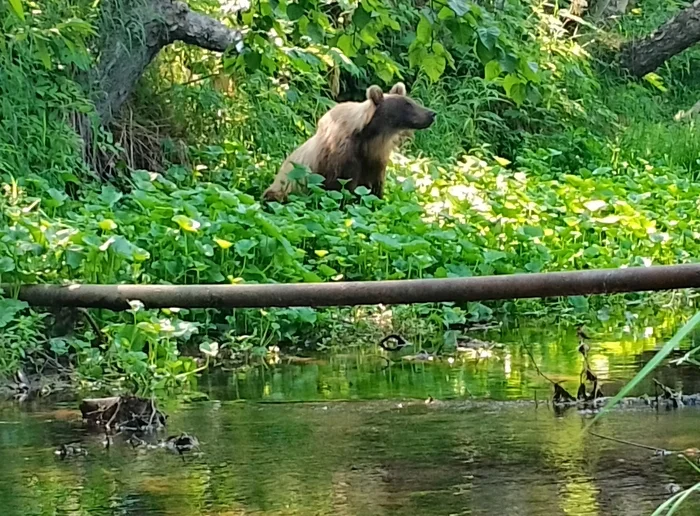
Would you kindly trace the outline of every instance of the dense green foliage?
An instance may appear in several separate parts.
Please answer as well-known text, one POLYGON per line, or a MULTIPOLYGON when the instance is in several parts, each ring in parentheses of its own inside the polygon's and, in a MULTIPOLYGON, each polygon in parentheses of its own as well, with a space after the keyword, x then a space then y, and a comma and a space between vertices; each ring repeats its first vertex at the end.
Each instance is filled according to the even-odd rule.
MULTIPOLYGON (((74 127, 77 113, 92 113, 83 85, 105 30, 115 30, 116 22, 83 3, 54 0, 41 5, 13 0, 0 4, 4 35, 0 40, 0 176, 0 280, 4 282, 186 283, 326 281, 458 276, 675 263, 691 260, 698 251, 698 138, 689 122, 673 121, 673 114, 694 104, 692 51, 672 60, 666 68, 642 83, 628 82, 606 61, 609 41, 644 33, 668 15, 668 3, 649 0, 602 32, 578 26, 545 3, 512 0, 491 5, 452 0, 445 2, 295 2, 257 1, 236 14, 234 2, 222 6, 191 1, 192 7, 248 29, 244 54, 219 56, 180 43, 162 51, 111 132, 93 131, 88 160, 74 127), (394 158, 384 201, 363 192, 361 202, 340 206, 343 195, 315 188, 287 204, 264 207, 257 201, 286 154, 313 132, 315 120, 337 100, 361 98, 369 84, 389 85, 405 79, 411 95, 439 113, 436 125, 421 133, 394 158)), ((449 324, 489 319, 495 310, 522 313, 547 307, 558 316, 587 317, 588 301, 576 298, 554 305, 529 302, 489 305, 397 307, 392 313, 381 309, 326 310, 144 311, 136 304, 129 314, 96 313, 101 338, 85 323, 69 336, 54 331, 51 316, 30 310, 7 294, 0 302, 0 372, 11 373, 27 358, 39 356, 72 365, 85 379, 122 378, 140 386, 165 387, 193 377, 199 366, 181 353, 202 351, 207 361, 218 352, 263 355, 270 344, 322 347, 369 341, 390 328, 420 339, 427 347, 454 345, 449 324)), ((611 300, 595 300, 604 314, 611 300)))

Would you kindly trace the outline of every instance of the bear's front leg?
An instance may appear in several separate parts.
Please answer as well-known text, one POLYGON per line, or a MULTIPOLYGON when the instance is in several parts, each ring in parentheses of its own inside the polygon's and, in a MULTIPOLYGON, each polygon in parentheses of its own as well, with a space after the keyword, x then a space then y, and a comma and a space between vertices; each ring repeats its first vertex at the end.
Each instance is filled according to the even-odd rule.
POLYGON ((383 181, 379 181, 377 182, 372 184, 371 188, 370 189, 372 194, 379 198, 379 199, 383 199, 384 183, 383 181))

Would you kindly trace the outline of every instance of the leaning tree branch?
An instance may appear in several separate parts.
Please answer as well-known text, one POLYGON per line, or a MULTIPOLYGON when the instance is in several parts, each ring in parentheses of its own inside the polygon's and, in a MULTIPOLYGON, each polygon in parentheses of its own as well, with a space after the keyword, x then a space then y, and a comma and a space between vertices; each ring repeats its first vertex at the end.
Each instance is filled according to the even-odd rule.
POLYGON ((124 1, 107 0, 105 7, 106 17, 123 19, 127 17, 134 22, 134 26, 117 25, 108 31, 104 40, 93 86, 96 91, 96 109, 101 121, 105 125, 112 121, 146 69, 162 48, 176 41, 181 41, 209 50, 223 52, 232 47, 241 52, 243 36, 239 30, 233 29, 210 17, 193 11, 183 2, 168 0, 130 0, 124 1))
POLYGON ((655 70, 667 60, 700 41, 700 0, 695 0, 691 5, 679 12, 671 19, 645 38, 627 43, 622 50, 620 58, 622 67, 626 69, 634 76, 641 77, 655 70))

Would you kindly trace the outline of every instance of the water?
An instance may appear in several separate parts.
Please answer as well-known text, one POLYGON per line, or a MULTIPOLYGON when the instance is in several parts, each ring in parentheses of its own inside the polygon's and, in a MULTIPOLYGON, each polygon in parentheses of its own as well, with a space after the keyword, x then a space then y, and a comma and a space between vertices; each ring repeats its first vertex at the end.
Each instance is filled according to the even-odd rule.
MULTIPOLYGON (((162 450, 133 449, 122 441, 105 450, 100 436, 86 432, 74 403, 0 407, 0 505, 2 515, 404 515, 648 515, 667 497, 671 482, 689 488, 700 477, 678 456, 659 457, 651 451, 591 436, 581 432, 589 416, 570 411, 558 416, 542 400, 551 394, 519 343, 515 342, 487 358, 423 364, 398 363, 389 368, 374 355, 345 355, 303 364, 285 364, 251 369, 241 375, 217 374, 202 380, 214 400, 201 403, 168 405, 170 434, 186 431, 199 437, 201 452, 182 457, 162 450), (59 460, 53 452, 59 444, 81 441, 90 455, 59 460), (439 401, 428 405, 424 401, 428 395, 439 401), (268 403, 312 400, 306 403, 268 403)), ((642 408, 619 410, 608 415, 596 430, 602 434, 673 451, 700 446, 700 409, 690 408, 664 413, 642 408)), ((614 332, 592 343, 591 362, 606 389, 615 390, 639 368, 656 344, 656 335, 614 332)), ((581 363, 570 334, 540 332, 525 340, 544 373, 575 391, 581 363)), ((700 390, 694 371, 665 368, 656 377, 687 392, 700 390)), ((700 497, 691 496, 679 514, 700 514, 700 497)))

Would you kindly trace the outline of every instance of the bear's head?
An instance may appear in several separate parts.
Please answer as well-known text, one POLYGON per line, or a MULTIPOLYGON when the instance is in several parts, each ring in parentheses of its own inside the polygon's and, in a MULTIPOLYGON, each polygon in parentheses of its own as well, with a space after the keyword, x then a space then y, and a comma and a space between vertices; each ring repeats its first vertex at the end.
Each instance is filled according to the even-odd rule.
POLYGON ((372 133, 396 133, 408 130, 426 129, 432 125, 436 116, 435 112, 421 106, 407 95, 406 86, 400 82, 392 87, 389 93, 385 95, 379 86, 373 85, 367 89, 367 99, 374 104, 375 110, 368 127, 372 133))

